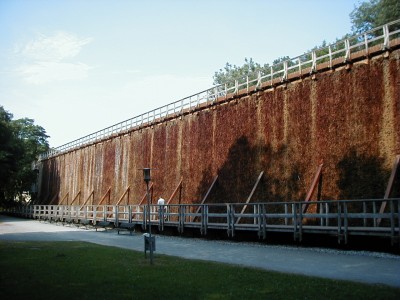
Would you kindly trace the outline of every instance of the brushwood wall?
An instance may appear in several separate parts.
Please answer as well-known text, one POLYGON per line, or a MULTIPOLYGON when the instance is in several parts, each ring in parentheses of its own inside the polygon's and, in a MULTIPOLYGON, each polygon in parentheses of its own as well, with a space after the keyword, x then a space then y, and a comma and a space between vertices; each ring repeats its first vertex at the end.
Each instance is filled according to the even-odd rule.
POLYGON ((295 200, 304 199, 319 164, 323 161, 323 175, 320 187, 314 198, 329 199, 383 198, 395 155, 400 153, 400 49, 359 62, 297 79, 268 89, 235 97, 178 117, 172 118, 46 159, 41 162, 39 199, 41 203, 66 204, 98 204, 102 199, 104 204, 138 204, 144 196, 146 188, 140 168, 152 167, 153 200, 162 197, 168 201, 182 179, 182 187, 170 203, 199 203, 218 174, 218 179, 206 202, 245 202, 262 170, 264 174, 251 201, 256 202, 295 200))

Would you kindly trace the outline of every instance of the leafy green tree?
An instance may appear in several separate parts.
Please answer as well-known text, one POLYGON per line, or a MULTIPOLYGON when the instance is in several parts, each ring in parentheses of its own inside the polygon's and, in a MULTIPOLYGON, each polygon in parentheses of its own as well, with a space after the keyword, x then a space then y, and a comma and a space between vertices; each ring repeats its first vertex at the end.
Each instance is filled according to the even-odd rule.
POLYGON ((269 64, 262 66, 251 59, 245 58, 245 63, 241 66, 233 65, 227 62, 224 68, 216 72, 215 73, 213 78, 214 80, 213 84, 216 85, 227 83, 232 83, 236 80, 242 81, 245 77, 249 75, 251 76, 255 73, 259 71, 264 71, 269 68, 269 64))
POLYGON ((400 0, 371 0, 362 2, 359 6, 356 6, 349 16, 353 25, 352 28, 353 32, 357 34, 367 31, 395 20, 400 19, 400 0))
POLYGON ((36 180, 37 174, 32 167, 32 162, 36 161, 39 154, 47 151, 49 146, 47 140, 48 137, 43 127, 34 124, 34 120, 26 118, 13 120, 13 115, 0 106, 0 205, 9 205, 22 198, 22 193, 29 193, 32 185, 36 180))
POLYGON ((22 155, 22 151, 18 146, 18 141, 15 136, 13 127, 12 122, 13 115, 5 110, 1 105, 0 108, 0 201, 4 202, 5 200, 10 198, 9 192, 12 185, 12 179, 15 175, 17 171, 17 163, 22 155))
MULTIPOLYGON (((213 83, 214 85, 227 84, 228 88, 234 86, 235 82, 244 83, 248 76, 249 81, 255 80, 257 77, 259 72, 263 75, 267 75, 271 73, 271 66, 268 64, 260 65, 262 64, 257 63, 251 58, 245 58, 245 63, 241 66, 233 65, 229 63, 226 63, 225 67, 216 72, 215 73, 213 79, 214 79, 213 83)), ((273 61, 273 65, 276 67, 273 67, 273 71, 277 70, 276 64, 288 60, 289 58, 288 56, 284 56, 273 61)), ((256 84, 254 81, 250 86, 256 84)))
POLYGON ((47 151, 49 146, 47 140, 48 137, 43 127, 34 124, 34 119, 24 118, 13 121, 13 124, 15 132, 19 141, 20 146, 23 150, 23 154, 18 163, 18 169, 15 183, 18 194, 20 194, 24 191, 30 191, 32 183, 34 183, 37 175, 32 168, 32 162, 36 161, 39 155, 47 151))

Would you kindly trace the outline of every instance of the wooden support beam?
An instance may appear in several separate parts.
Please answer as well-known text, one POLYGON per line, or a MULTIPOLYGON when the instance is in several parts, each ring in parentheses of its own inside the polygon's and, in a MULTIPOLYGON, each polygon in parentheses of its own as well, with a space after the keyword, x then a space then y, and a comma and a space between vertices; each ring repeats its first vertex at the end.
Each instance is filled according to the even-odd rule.
POLYGON ((127 195, 127 206, 129 203, 129 198, 130 190, 130 186, 127 187, 127 188, 116 204, 116 205, 120 205, 121 201, 123 200, 126 195, 127 195))
POLYGON ((62 199, 60 203, 60 204, 64 204, 63 203, 66 198, 67 202, 66 205, 68 205, 68 201, 69 193, 68 191, 67 193, 62 199))
POLYGON ((94 190, 92 190, 92 191, 87 198, 81 207, 81 208, 86 205, 87 205, 88 200, 92 197, 92 204, 90 205, 93 205, 94 199, 94 190))
MULTIPOLYGON (((394 162, 392 169, 392 170, 388 183, 387 187, 385 192, 384 199, 389 199, 391 192, 393 188, 393 184, 395 180, 398 169, 399 169, 400 155, 397 155, 394 162)), ((385 208, 386 208, 387 201, 383 201, 380 208, 379 213, 380 214, 384 213, 385 208)), ((381 222, 381 218, 377 219, 377 226, 379 226, 381 222)))
POLYGON ((76 200, 79 196, 79 200, 78 203, 79 205, 81 192, 80 190, 75 197, 73 199, 70 205, 74 205, 73 204, 76 200))
MULTIPOLYGON (((204 204, 210 193, 217 181, 218 178, 218 174, 214 179, 207 192, 203 198, 200 204, 200 205, 204 204)), ((198 214, 201 208, 201 206, 198 206, 198 207, 195 213, 198 214)), ((197 217, 196 215, 193 219, 193 221, 195 221, 197 217)))
POLYGON ((107 196, 108 196, 108 205, 110 202, 110 197, 111 187, 109 187, 107 191, 103 197, 102 197, 100 202, 97 204, 100 205, 103 203, 107 196))
MULTIPOLYGON (((313 194, 320 181, 322 173, 323 163, 322 161, 321 163, 318 167, 316 172, 312 183, 304 201, 307 202, 309 202, 310 201, 313 194)), ((304 213, 306 212, 309 205, 308 203, 302 205, 302 212, 304 213)))
POLYGON ((218 174, 214 179, 207 192, 203 198, 200 204, 204 204, 210 193, 216 183, 218 179, 218 174))
MULTIPOLYGON (((147 195, 147 191, 146 191, 143 197, 139 203, 138 205, 141 205, 146 201, 147 197, 146 199, 147 195)), ((152 200, 153 196, 153 184, 151 181, 149 188, 150 193, 151 197, 152 200)))
POLYGON ((53 203, 54 203, 57 198, 58 200, 58 193, 56 193, 50 202, 49 205, 53 205, 53 203))
POLYGON ((167 205, 169 205, 178 192, 179 190, 180 192, 179 201, 179 205, 181 201, 181 195, 182 185, 183 179, 181 179, 178 185, 170 197, 166 204, 167 205))
MULTIPOLYGON (((249 202, 251 201, 251 199, 253 196, 260 181, 263 176, 264 172, 263 170, 259 175, 255 184, 251 192, 246 201, 246 203, 243 207, 240 213, 241 214, 243 214, 245 211, 249 202)), ((241 219, 241 217, 239 217, 236 222, 235 224, 238 224, 241 219)))

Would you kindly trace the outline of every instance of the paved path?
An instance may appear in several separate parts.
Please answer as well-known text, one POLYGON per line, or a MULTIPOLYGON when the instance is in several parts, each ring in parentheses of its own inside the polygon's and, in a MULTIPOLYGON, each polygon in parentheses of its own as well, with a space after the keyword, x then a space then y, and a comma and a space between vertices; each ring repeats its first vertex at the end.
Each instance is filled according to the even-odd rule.
MULTIPOLYGON (((239 243, 223 241, 210 241, 201 239, 172 237, 156 235, 156 254, 163 254, 192 259, 206 260, 241 265, 282 272, 336 279, 340 279, 368 283, 381 283, 400 288, 400 256, 379 253, 365 252, 343 251, 316 248, 310 249, 281 246, 271 246, 254 243, 239 243)), ((18 219, 0 215, 0 240, 33 241, 84 241, 103 245, 120 247, 139 251, 143 251, 144 243, 142 234, 136 234, 130 235, 126 233, 118 235, 115 231, 99 231, 79 229, 78 228, 40 222, 32 220, 18 219)))

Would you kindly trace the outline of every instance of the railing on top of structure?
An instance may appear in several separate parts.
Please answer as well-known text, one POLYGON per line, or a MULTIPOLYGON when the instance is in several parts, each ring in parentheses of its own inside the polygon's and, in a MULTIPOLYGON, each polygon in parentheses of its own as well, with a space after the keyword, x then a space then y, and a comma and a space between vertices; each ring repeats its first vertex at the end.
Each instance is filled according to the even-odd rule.
POLYGON ((114 134, 119 134, 139 127, 167 117, 181 115, 186 112, 214 103, 219 97, 225 97, 230 94, 236 95, 241 90, 254 91, 261 88, 267 88, 288 80, 291 74, 311 74, 319 69, 322 64, 331 69, 334 65, 346 63, 352 60, 352 54, 360 52, 362 56, 369 57, 372 47, 377 47, 381 50, 385 50, 391 48, 391 41, 400 38, 400 19, 361 34, 349 37, 328 46, 316 49, 291 59, 272 65, 267 72, 263 72, 251 73, 241 79, 215 86, 211 88, 158 108, 121 122, 50 150, 46 153, 41 155, 39 159, 42 160, 84 145, 90 144, 108 137, 114 134))

